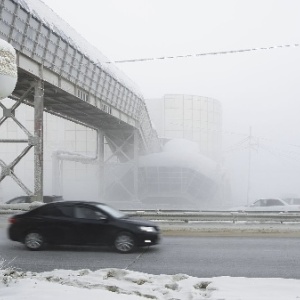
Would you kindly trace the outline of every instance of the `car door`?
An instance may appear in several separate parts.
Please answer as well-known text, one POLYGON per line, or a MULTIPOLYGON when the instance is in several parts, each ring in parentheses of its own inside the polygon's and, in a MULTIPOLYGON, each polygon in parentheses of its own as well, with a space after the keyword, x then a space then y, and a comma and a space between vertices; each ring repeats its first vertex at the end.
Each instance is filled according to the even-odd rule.
POLYGON ((46 238, 49 243, 66 245, 75 244, 79 244, 78 229, 76 225, 76 221, 74 217, 74 208, 70 205, 60 205, 58 206, 49 206, 42 212, 38 221, 38 229, 44 234, 46 238))
POLYGON ((81 205, 76 205, 74 208, 74 215, 76 219, 76 223, 78 228, 78 234, 80 239, 80 243, 88 245, 102 245, 107 244, 108 239, 113 233, 113 227, 110 221, 111 221, 109 216, 105 214, 95 207, 91 206, 81 205))

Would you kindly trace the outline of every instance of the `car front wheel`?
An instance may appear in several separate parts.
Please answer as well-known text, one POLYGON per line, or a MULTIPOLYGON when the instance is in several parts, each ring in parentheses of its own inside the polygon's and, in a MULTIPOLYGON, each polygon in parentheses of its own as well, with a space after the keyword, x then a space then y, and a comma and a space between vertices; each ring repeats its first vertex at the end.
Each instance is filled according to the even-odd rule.
POLYGON ((30 250, 36 251, 42 249, 44 245, 44 239, 42 235, 40 233, 36 232, 29 232, 25 237, 24 242, 25 246, 30 250))
POLYGON ((136 245, 134 237, 131 233, 127 232, 120 232, 116 237, 114 242, 114 246, 117 251, 123 253, 127 253, 132 252, 135 248, 136 245))

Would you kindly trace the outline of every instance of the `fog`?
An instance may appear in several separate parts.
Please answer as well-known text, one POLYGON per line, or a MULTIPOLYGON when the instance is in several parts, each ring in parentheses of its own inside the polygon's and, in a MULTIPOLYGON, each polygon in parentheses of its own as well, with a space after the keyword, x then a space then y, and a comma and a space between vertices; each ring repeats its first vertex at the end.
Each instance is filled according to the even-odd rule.
MULTIPOLYGON (((223 108, 223 158, 231 180, 234 201, 245 203, 249 192, 249 202, 260 197, 278 197, 290 194, 300 194, 300 187, 297 180, 300 174, 300 127, 299 108, 300 88, 298 80, 300 55, 299 46, 241 53, 161 60, 118 64, 119 68, 137 83, 146 99, 158 98, 168 93, 190 94, 209 97, 219 100, 223 108), (250 126, 252 131, 250 174, 249 184, 249 143, 245 143, 239 148, 234 146, 250 135, 250 126)), ((189 0, 142 1, 138 0, 86 1, 84 6, 67 0, 60 4, 54 0, 43 1, 50 6, 84 37, 112 60, 151 58, 223 51, 297 44, 300 40, 299 27, 300 2, 296 0, 239 1, 235 0, 224 1, 218 0, 207 1, 189 0)))
POLYGON ((152 58, 251 49, 255 50, 249 52, 220 54, 193 57, 156 59, 144 62, 120 63, 116 65, 138 85, 145 99, 160 98, 165 94, 183 94, 203 96, 217 99, 221 103, 223 112, 222 129, 222 160, 231 183, 232 204, 243 204, 262 197, 281 197, 289 195, 300 195, 299 177, 300 173, 300 124, 299 111, 300 87, 299 83, 300 59, 300 46, 280 47, 274 46, 294 45, 300 42, 299 21, 300 2, 296 0, 252 0, 246 1, 230 0, 226 1, 218 0, 205 1, 199 0, 127 0, 96 1, 86 0, 84 4, 68 0, 61 2, 54 0, 43 0, 49 6, 72 26, 87 40, 113 61, 131 59, 152 58), (263 47, 275 47, 271 49, 257 50, 263 47))

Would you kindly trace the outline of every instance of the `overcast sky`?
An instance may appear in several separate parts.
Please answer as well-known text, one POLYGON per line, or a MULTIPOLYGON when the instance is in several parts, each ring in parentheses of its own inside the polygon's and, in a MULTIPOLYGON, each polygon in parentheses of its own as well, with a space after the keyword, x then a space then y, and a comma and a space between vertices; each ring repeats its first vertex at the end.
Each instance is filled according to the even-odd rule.
MULTIPOLYGON (((279 196, 292 193, 300 195, 300 113, 300 47, 285 47, 271 50, 264 50, 232 54, 170 59, 118 64, 119 68, 137 84, 145 98, 158 98, 170 93, 190 94, 209 97, 219 100, 223 108, 223 129, 224 159, 229 168, 228 172, 233 181, 235 197, 244 202, 248 189, 248 172, 249 154, 247 148, 247 140, 240 148, 235 145, 247 137, 252 128, 254 149, 251 153, 250 193, 253 200, 258 197, 279 196)), ((89 42, 95 46, 105 55, 115 61, 120 60, 172 56, 278 46, 285 45, 292 45, 300 43, 300 0, 119 0, 87 0, 83 1, 63 0, 44 0, 44 2, 81 34, 89 42)))

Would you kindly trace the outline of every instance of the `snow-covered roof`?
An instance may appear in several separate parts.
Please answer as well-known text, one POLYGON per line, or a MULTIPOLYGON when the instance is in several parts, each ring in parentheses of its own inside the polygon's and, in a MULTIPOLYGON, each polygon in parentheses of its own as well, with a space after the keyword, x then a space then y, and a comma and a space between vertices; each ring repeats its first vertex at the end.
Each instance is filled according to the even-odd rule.
POLYGON ((16 54, 15 49, 10 44, 5 41, 1 39, 0 40, 0 100, 7 97, 8 96, 12 93, 15 88, 17 81, 17 75, 16 54))
POLYGON ((1 39, 0 40, 0 74, 3 75, 7 75, 12 77, 17 78, 17 71, 16 58, 16 54, 15 50, 12 45, 11 45, 7 42, 1 39))
POLYGON ((91 59, 95 63, 100 65, 102 69, 103 69, 110 74, 117 80, 123 84, 134 92, 139 96, 143 98, 141 93, 134 82, 128 77, 120 70, 116 66, 113 62, 100 52, 101 51, 91 44, 55 12, 43 2, 39 0, 16 0, 23 8, 31 13, 35 17, 57 34, 72 45, 76 49, 91 59))
POLYGON ((0 39, 0 51, 10 52, 10 54, 15 55, 15 51, 12 45, 9 44, 9 43, 2 39, 0 39))

